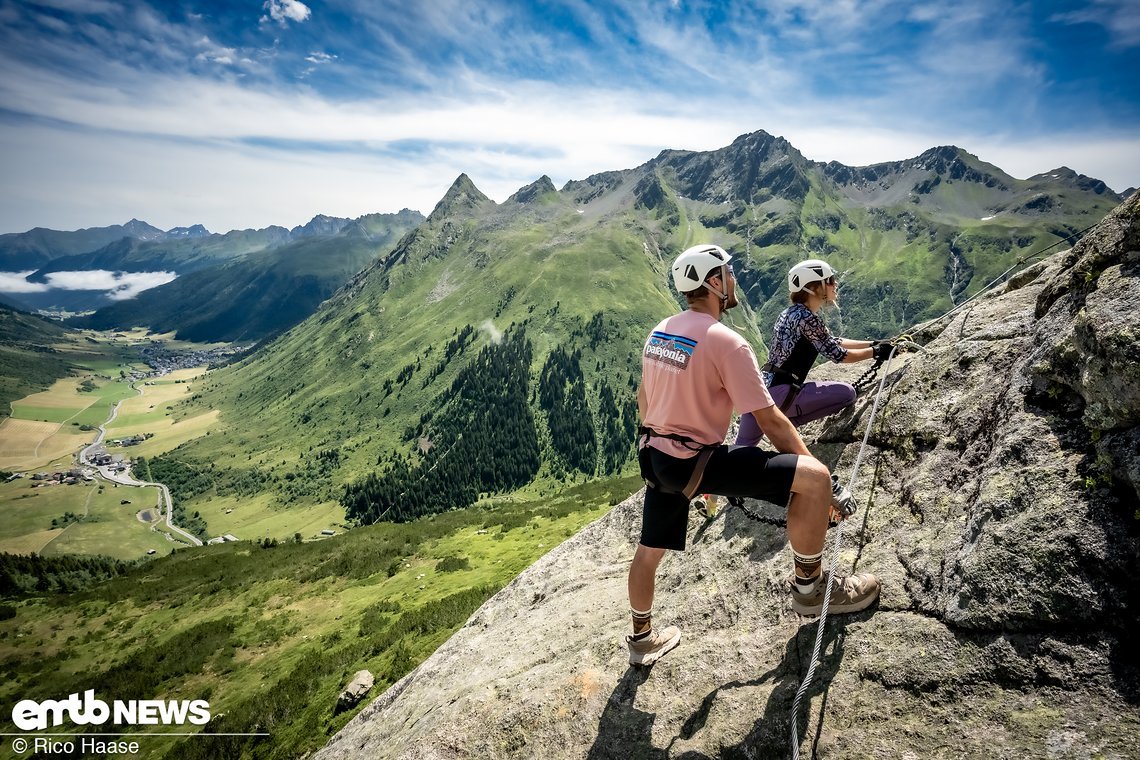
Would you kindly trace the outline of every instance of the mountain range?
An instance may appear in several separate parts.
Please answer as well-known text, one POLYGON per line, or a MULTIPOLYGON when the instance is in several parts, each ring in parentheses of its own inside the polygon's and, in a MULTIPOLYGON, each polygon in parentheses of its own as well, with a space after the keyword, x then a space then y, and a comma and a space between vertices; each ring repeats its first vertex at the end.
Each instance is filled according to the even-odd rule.
MULTIPOLYGON (((1104 183, 1061 167, 1021 181, 953 146, 934 148, 912 159, 863 167, 809 161, 784 139, 759 131, 709 152, 667 150, 639 167, 598 174, 557 188, 544 176, 496 204, 461 174, 425 220, 414 211, 345 221, 320 216, 304 229, 273 228, 173 240, 119 241, 87 255, 87 266, 183 266, 180 278, 83 318, 81 324, 106 328, 141 324, 202 340, 277 337, 242 363, 216 371, 175 413, 184 417, 219 408, 224 431, 183 445, 173 456, 190 466, 209 464, 218 484, 258 481, 284 504, 339 501, 353 520, 399 519, 469 504, 481 494, 624 471, 630 459, 639 345, 648 326, 679 307, 666 271, 673 256, 695 242, 715 242, 734 252, 744 304, 725 319, 749 338, 762 358, 773 321, 786 304, 785 271, 801 257, 825 257, 842 275, 842 310, 827 315, 834 332, 860 338, 891 336, 949 308, 1018 262, 1071 243, 1121 200, 1104 183), (468 466, 489 451, 509 472, 468 466)), ((186 497, 206 511, 214 489, 186 497)), ((63 265, 57 256, 41 272, 63 265)))
POLYGON ((289 229, 273 226, 211 235, 202 225, 161 231, 135 219, 126 225, 64 233, 40 230, 0 237, 0 261, 19 272, 37 266, 25 280, 46 285, 44 291, 7 294, 10 301, 23 308, 74 311, 101 309, 97 315, 76 318, 72 325, 99 329, 145 326, 161 331, 175 331, 181 339, 210 341, 256 340, 281 332, 310 314, 317 304, 380 252, 386 252, 402 234, 423 220, 422 214, 406 209, 396 214, 371 214, 353 220, 319 215, 306 224, 289 229), (112 300, 102 277, 89 289, 48 287, 57 273, 172 273, 162 279, 174 281, 145 290, 132 299, 112 300), (71 250, 116 235, 121 236, 93 250, 75 253, 71 250))

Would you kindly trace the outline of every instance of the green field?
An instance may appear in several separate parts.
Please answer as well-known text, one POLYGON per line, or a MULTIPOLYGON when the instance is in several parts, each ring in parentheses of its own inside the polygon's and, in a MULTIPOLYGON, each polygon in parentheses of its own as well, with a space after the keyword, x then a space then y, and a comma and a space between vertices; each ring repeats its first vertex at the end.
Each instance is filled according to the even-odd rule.
POLYGON ((51 521, 67 512, 81 513, 90 490, 81 486, 56 486, 33 488, 29 479, 18 479, 0 484, 0 551, 12 553, 30 553, 37 552, 59 533, 51 529, 51 521))
POLYGON ((45 556, 64 554, 101 554, 122 559, 133 559, 145 555, 149 548, 167 554, 172 547, 184 544, 173 544, 136 518, 137 511, 157 505, 158 491, 154 488, 133 488, 100 482, 84 482, 74 485, 44 485, 33 487, 35 481, 25 478, 0 484, 0 552, 19 553, 39 553, 45 556), (52 530, 52 521, 68 512, 85 517, 61 530, 52 530), (120 505, 123 499, 130 500, 130 505, 120 505))
POLYGON ((277 504, 273 494, 263 493, 255 496, 244 497, 238 496, 215 497, 199 502, 195 502, 195 506, 206 520, 212 536, 230 534, 242 539, 260 539, 265 537, 283 539, 292 537, 296 532, 306 539, 319 537, 322 530, 333 529, 339 533, 343 531, 344 511, 338 502, 329 502, 313 505, 296 505, 284 508, 277 504))
MULTIPOLYGON (((158 337, 139 330, 115 336, 86 332, 81 354, 72 353, 81 374, 59 378, 50 387, 12 402, 13 414, 1 423, 0 467, 29 474, 74 468, 76 452, 95 438, 95 430, 81 431, 81 426, 95 428, 105 423, 115 404, 121 401, 120 414, 108 430, 108 440, 149 432, 152 436, 137 447, 107 449, 128 457, 157 455, 204 434, 218 421, 216 411, 178 422, 170 416, 170 406, 193 391, 192 382, 203 370, 182 370, 138 386, 141 394, 118 376, 138 366, 131 363, 132 347, 151 343, 158 337)), ((0 484, 0 510, 4 510, 0 533, 0 551, 23 554, 43 552, 44 556, 66 554, 98 554, 125 559, 145 556, 148 549, 167 554, 173 544, 134 517, 138 509, 120 508, 119 499, 127 498, 135 505, 151 505, 157 500, 156 489, 133 489, 106 483, 105 494, 89 499, 96 490, 89 484, 30 489, 31 478, 0 484), (61 530, 51 528, 51 520, 69 512, 79 515, 90 509, 88 517, 61 530)), ((306 520, 290 521, 289 530, 306 529, 306 520)), ((183 342, 167 341, 180 349, 196 347, 183 342)))
POLYGON ((129 384, 118 379, 111 379, 98 375, 89 375, 84 377, 59 380, 47 391, 35 394, 26 399, 12 402, 12 418, 57 423, 73 423, 97 426, 105 422, 116 402, 137 395, 129 384), (94 390, 87 392, 77 391, 77 385, 84 380, 90 380, 95 386, 94 390))
POLYGON ((61 486, 56 488, 82 488, 88 491, 95 489, 96 493, 90 502, 87 516, 80 521, 70 525, 40 551, 41 556, 68 554, 91 555, 98 554, 126 560, 145 556, 150 549, 166 555, 173 548, 188 545, 182 540, 175 542, 167 539, 164 531, 152 530, 149 524, 141 522, 136 516, 139 511, 158 506, 159 490, 155 488, 133 488, 106 483, 101 490, 93 486, 61 486), (125 505, 121 504, 122 500, 130 501, 125 505))

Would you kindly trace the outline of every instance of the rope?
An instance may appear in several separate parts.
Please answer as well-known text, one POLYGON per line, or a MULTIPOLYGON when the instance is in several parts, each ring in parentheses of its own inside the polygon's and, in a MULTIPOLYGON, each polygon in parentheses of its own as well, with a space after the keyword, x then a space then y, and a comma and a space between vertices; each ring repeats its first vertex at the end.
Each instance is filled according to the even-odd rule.
MULTIPOLYGON (((797 734, 799 708, 817 670, 833 583, 846 521, 842 521, 834 537, 826 588, 815 640, 808 670, 794 698, 790 728, 790 742, 793 760, 799 760, 800 744, 797 734)), ((969 298, 934 320, 915 326, 927 329, 957 312, 997 285, 1012 271, 1030 259, 1035 258, 1066 241, 1079 237, 1099 223, 1099 221, 1032 254, 1024 256, 969 298)), ((888 375, 891 361, 900 346, 896 345, 892 349, 886 363, 886 370, 880 380, 866 430, 855 460, 847 487, 850 492, 854 493, 854 486, 888 375)), ((876 364, 857 381, 857 387, 872 380, 879 368, 876 364)), ((902 335, 902 344, 920 348, 907 335, 902 335)))
MULTIPOLYGON (((799 760, 799 743, 797 733, 799 708, 818 667, 825 623, 827 617, 835 571, 837 566, 846 520, 842 520, 834 537, 829 570, 824 595, 823 605, 819 619, 817 632, 808 670, 794 698, 791 718, 790 739, 793 760, 799 760)), ((881 396, 896 349, 893 347, 885 363, 887 368, 880 380, 875 399, 847 486, 848 490, 853 493, 854 486, 879 406, 881 396)))
MULTIPOLYGON (((822 610, 818 620, 817 632, 808 669, 794 699, 790 727, 790 743, 793 760, 800 760, 800 743, 797 736, 798 716, 803 699, 814 678, 819 662, 835 571, 838 563, 846 520, 842 520, 833 539, 833 545, 822 610)), ((907 333, 899 336, 900 342, 893 346, 885 363, 886 369, 879 381, 873 405, 847 486, 849 492, 853 493, 855 483, 889 373, 890 364, 898 350, 910 348, 922 350, 907 333)), ((972 296, 935 319, 915 326, 927 329, 959 311, 1001 282, 1009 273, 1026 262, 1041 255, 1064 242, 1075 239, 1096 226, 1097 222, 1034 253, 1022 257, 972 296)), ((877 363, 856 381, 855 388, 859 390, 873 382, 879 368, 877 363)), ((777 520, 753 513, 739 504, 746 516, 754 520, 785 526, 786 521, 777 520)))

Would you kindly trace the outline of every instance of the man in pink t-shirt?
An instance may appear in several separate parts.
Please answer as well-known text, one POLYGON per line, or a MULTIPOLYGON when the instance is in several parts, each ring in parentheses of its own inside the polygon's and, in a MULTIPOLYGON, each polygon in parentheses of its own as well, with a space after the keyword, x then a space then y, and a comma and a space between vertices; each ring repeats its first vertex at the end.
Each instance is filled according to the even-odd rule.
MULTIPOLYGON (((629 571, 628 588, 634 632, 626 637, 631 664, 650 665, 679 643, 681 632, 675 626, 653 629, 651 618, 656 570, 666 550, 685 550, 690 498, 698 492, 735 497, 750 497, 787 505, 788 536, 793 552, 792 608, 800 614, 818 616, 823 604, 822 555, 832 498, 830 470, 811 455, 792 423, 774 404, 764 383, 753 350, 745 339, 719 321, 724 311, 737 306, 736 282, 727 252, 718 246, 705 244, 686 249, 672 264, 673 282, 688 301, 689 309, 657 324, 645 342, 642 358, 643 378, 637 397, 642 423, 638 460, 647 483, 640 540, 629 571), (780 454, 752 447, 730 449, 723 442, 734 412, 751 412, 780 454)), ((879 595, 879 580, 869 573, 834 578, 829 610, 836 614, 866 609, 879 595)))

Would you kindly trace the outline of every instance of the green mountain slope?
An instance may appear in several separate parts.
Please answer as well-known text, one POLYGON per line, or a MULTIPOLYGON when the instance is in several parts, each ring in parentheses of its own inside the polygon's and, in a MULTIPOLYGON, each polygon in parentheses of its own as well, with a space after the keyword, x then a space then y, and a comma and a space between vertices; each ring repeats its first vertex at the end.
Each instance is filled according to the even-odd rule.
POLYGON ((188 444, 170 455, 192 467, 208 467, 214 484, 194 499, 203 507, 234 483, 259 482, 277 504, 340 501, 355 520, 400 519, 468 504, 481 494, 597 476, 630 466, 638 349, 649 326, 678 307, 667 277, 667 264, 683 248, 700 241, 715 241, 735 252, 741 286, 752 304, 729 314, 727 321, 749 337, 763 357, 772 322, 786 304, 786 268, 806 255, 825 256, 843 272, 843 312, 828 315, 838 333, 872 338, 891 334, 950 308, 1017 260, 1092 224, 1117 201, 1103 185, 1063 170, 1019 182, 956 148, 937 148, 909 161, 854 169, 808 161, 783 139, 757 131, 716 152, 667 151, 638 168, 601 174, 555 189, 545 177, 496 205, 461 175, 424 223, 330 298, 317 313, 240 365, 217 371, 181 414, 194 414, 202 406, 221 409, 224 431, 188 444))
POLYGON ((0 416, 9 416, 10 402, 29 394, 47 388, 55 380, 68 374, 72 366, 68 356, 55 347, 71 332, 56 323, 40 317, 0 305, 0 416))
POLYGON ((376 256, 387 252, 398 238, 424 219, 419 213, 406 210, 396 214, 373 214, 336 225, 336 233, 321 229, 297 241, 249 254, 233 261, 192 271, 167 284, 145 291, 132 299, 104 307, 92 315, 73 319, 70 324, 98 329, 121 328, 142 325, 159 332, 175 331, 178 338, 195 341, 253 341, 282 332, 311 314, 319 304, 376 256))

